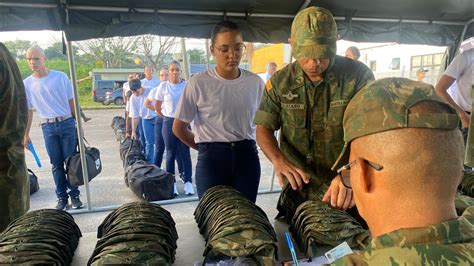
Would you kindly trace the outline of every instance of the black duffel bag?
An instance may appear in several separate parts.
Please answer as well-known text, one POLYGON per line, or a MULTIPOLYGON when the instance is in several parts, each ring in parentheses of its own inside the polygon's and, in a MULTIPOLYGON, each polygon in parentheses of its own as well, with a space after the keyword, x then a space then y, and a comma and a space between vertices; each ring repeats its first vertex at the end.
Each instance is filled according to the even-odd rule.
MULTIPOLYGON (((77 150, 66 159, 66 171, 69 182, 72 186, 79 186, 84 185, 84 180, 82 170, 82 166, 80 158, 79 147, 79 141, 76 149, 77 150)), ((84 140, 89 146, 85 146, 85 158, 87 163, 88 180, 90 181, 100 173, 102 169, 102 162, 100 156, 100 151, 94 147, 90 147, 88 142, 84 138, 84 140)))
POLYGON ((155 165, 142 160, 136 162, 127 169, 127 173, 129 186, 133 193, 139 197, 147 201, 167 200, 174 197, 174 176, 155 165))
POLYGON ((30 190, 30 196, 39 190, 39 185, 38 178, 31 169, 26 169, 28 170, 28 174, 30 185, 29 184, 30 190))
POLYGON ((130 138, 124 138, 120 143, 119 151, 120 157, 122 160, 123 161, 129 149, 132 144, 133 140, 130 138))
POLYGON ((125 118, 124 118, 121 116, 117 116, 113 117, 111 126, 114 130, 114 131, 120 128, 125 128, 125 118))
POLYGON ((145 156, 142 152, 140 141, 132 139, 127 151, 124 153, 123 162, 123 166, 124 170, 126 170, 128 166, 132 165, 135 161, 140 160, 146 160, 145 156))

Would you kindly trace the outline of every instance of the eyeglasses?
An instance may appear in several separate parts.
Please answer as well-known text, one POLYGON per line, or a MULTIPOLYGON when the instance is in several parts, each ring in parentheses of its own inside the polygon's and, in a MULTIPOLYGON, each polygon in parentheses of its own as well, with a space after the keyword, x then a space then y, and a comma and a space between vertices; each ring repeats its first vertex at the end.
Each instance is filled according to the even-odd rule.
POLYGON ((230 47, 226 45, 219 47, 213 46, 214 48, 218 50, 221 54, 226 55, 231 51, 229 50, 233 50, 234 53, 239 55, 243 53, 245 51, 246 47, 244 44, 241 44, 237 45, 233 48, 230 47))
MULTIPOLYGON (((341 180, 341 181, 346 188, 352 188, 350 180, 350 170, 353 165, 358 161, 356 159, 351 161, 337 170, 337 173, 341 180)), ((365 159, 360 159, 362 160, 377 171, 383 170, 383 166, 379 164, 369 161, 365 159)))

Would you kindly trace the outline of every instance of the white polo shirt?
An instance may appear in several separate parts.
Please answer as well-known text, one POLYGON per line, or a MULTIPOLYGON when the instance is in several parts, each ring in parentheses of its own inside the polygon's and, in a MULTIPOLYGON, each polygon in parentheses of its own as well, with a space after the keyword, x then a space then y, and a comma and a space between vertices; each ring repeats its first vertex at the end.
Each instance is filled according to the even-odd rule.
POLYGON ((62 72, 53 70, 49 70, 47 76, 40 78, 36 78, 31 75, 23 80, 27 98, 28 110, 36 109, 38 116, 44 119, 48 119, 70 115, 71 113, 69 102, 73 97, 72 90, 72 86, 66 74, 62 72))
POLYGON ((212 142, 232 142, 247 139, 255 140, 255 135, 256 127, 253 120, 264 91, 264 83, 260 77, 246 70, 240 69, 240 76, 233 80, 227 80, 218 75, 215 68, 198 74, 192 77, 187 84, 185 89, 176 109, 175 118, 188 123, 194 121, 193 131, 195 134, 195 143, 212 142))
POLYGON ((473 63, 474 65, 474 48, 457 55, 450 64, 447 68, 443 74, 451 77, 457 80, 453 84, 448 90, 448 92, 454 101, 465 111, 471 112, 472 108, 472 97, 471 93, 474 82, 473 63))

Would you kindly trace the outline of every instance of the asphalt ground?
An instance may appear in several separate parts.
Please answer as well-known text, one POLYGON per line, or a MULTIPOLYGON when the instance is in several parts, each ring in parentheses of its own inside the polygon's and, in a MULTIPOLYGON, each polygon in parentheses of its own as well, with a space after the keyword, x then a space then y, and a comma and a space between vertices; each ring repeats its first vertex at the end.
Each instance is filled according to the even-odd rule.
MULTIPOLYGON (((96 232, 97 228, 110 210, 118 207, 122 204, 140 200, 124 183, 124 172, 119 154, 119 143, 115 138, 111 123, 113 116, 123 115, 123 109, 113 109, 109 110, 87 110, 83 112, 93 119, 86 123, 82 123, 85 137, 92 146, 100 149, 103 168, 101 174, 92 180, 90 184, 90 195, 92 212, 87 212, 85 186, 80 187, 82 200, 85 205, 80 214, 67 208, 73 215, 82 232, 87 233, 96 232)), ((25 152, 27 165, 39 178, 40 190, 30 197, 30 210, 46 208, 54 208, 56 204, 55 188, 48 156, 45 147, 42 133, 39 123, 39 118, 34 114, 30 137, 43 166, 39 168, 36 164, 34 158, 29 151, 25 152)), ((162 206, 170 211, 176 223, 186 223, 194 220, 193 213, 197 203, 197 196, 184 196, 184 185, 178 180, 178 190, 181 194, 177 197, 177 201, 189 200, 189 202, 167 204, 162 206)), ((276 214, 276 205, 279 193, 271 193, 269 194, 260 194, 257 198, 257 203, 267 214, 271 220, 276 214)), ((259 191, 270 190, 272 169, 271 164, 260 150, 261 169, 262 169, 259 191)), ((193 174, 198 151, 192 150, 193 174)), ((279 189, 275 180, 274 188, 279 189)))

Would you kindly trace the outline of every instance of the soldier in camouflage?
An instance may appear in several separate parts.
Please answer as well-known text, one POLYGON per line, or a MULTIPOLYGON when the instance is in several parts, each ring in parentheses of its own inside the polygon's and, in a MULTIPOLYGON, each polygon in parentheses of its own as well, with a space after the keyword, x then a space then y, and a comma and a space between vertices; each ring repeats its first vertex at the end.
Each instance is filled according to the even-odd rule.
POLYGON ((472 265, 474 246, 474 207, 469 205, 460 218, 456 213, 454 201, 457 187, 463 175, 463 139, 459 126, 459 118, 454 110, 442 99, 438 97, 431 85, 402 78, 386 78, 370 83, 355 95, 347 107, 343 121, 345 146, 333 169, 339 168, 338 176, 345 186, 352 189, 358 210, 369 226, 372 236, 370 244, 360 252, 348 255, 335 262, 336 265, 472 265))
POLYGON ((29 190, 23 145, 23 138, 26 128, 28 112, 25 91, 19 70, 13 57, 4 45, 0 42, 0 106, 8 112, 0 112, 0 233, 4 230, 10 222, 27 212, 29 208, 29 190))
POLYGON ((331 13, 326 8, 310 7, 299 12, 292 23, 290 43, 292 48, 292 55, 297 60, 274 74, 266 84, 266 90, 254 120, 257 125, 257 143, 274 166, 280 185, 290 186, 294 190, 301 189, 313 181, 320 191, 318 198, 323 199, 333 206, 343 209, 353 206, 351 191, 344 188, 331 168, 343 146, 342 117, 347 104, 354 94, 370 80, 374 79, 372 72, 362 63, 336 55, 337 26, 331 13), (279 148, 273 132, 281 128, 281 142, 279 148))

